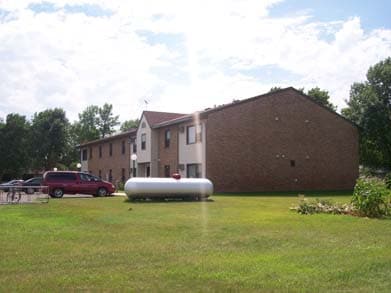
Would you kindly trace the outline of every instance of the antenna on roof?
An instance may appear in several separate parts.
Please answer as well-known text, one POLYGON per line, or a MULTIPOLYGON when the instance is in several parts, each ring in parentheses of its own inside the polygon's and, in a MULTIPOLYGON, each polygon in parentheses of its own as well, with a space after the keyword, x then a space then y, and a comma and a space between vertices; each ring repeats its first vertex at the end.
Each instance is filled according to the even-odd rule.
POLYGON ((149 103, 149 101, 148 100, 144 99, 145 107, 146 111, 149 103))

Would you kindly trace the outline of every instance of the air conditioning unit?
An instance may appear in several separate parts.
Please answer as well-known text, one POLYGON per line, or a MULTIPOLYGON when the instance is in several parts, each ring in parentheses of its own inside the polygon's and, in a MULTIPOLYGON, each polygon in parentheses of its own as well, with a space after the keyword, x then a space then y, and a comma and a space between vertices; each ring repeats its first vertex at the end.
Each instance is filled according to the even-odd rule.
POLYGON ((178 167, 179 170, 183 171, 185 168, 184 164, 179 164, 178 167))

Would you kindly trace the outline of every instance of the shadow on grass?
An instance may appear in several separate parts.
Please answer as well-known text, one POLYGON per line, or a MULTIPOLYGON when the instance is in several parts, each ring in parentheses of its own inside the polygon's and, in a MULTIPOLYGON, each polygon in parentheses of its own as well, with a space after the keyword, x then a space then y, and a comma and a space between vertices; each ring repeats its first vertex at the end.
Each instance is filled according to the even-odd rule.
POLYGON ((207 199, 200 200, 184 199, 186 200, 180 199, 161 199, 163 198, 157 199, 159 198, 151 199, 145 199, 131 200, 127 198, 124 201, 124 202, 137 204, 145 204, 164 203, 174 204, 177 203, 202 203, 206 202, 211 203, 209 202, 214 202, 214 200, 209 198, 207 199))
POLYGON ((325 191, 321 190, 323 191, 288 191, 282 192, 278 191, 262 192, 243 192, 239 193, 237 192, 233 193, 229 192, 225 193, 216 193, 212 195, 215 196, 235 196, 233 197, 242 196, 261 197, 268 196, 291 197, 297 197, 300 193, 300 195, 304 195, 307 197, 319 197, 342 196, 352 196, 353 192, 353 190, 343 190, 338 191, 338 190, 325 191))

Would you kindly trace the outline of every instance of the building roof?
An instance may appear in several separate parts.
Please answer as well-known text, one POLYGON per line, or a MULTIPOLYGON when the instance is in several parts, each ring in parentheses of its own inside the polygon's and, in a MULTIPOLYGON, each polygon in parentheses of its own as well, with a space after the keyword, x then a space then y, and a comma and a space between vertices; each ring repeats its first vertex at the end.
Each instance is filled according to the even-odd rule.
POLYGON ((174 113, 164 112, 148 111, 144 111, 143 114, 148 122, 149 126, 153 128, 156 125, 162 123, 166 121, 172 120, 183 116, 185 116, 188 114, 174 113))
POLYGON ((119 133, 114 134, 103 138, 90 141, 81 144, 77 147, 84 147, 93 144, 100 143, 116 139, 123 137, 130 137, 128 138, 135 136, 137 131, 137 128, 132 128, 127 131, 126 131, 119 133))
POLYGON ((281 89, 271 92, 245 99, 241 100, 234 100, 234 102, 228 104, 224 104, 213 108, 208 108, 203 111, 193 113, 193 114, 184 115, 181 117, 174 119, 162 122, 153 126, 157 128, 176 124, 184 122, 193 120, 193 117, 198 116, 201 118, 207 118, 209 114, 215 112, 223 110, 227 108, 246 103, 258 99, 272 96, 282 92, 289 91, 293 91, 298 94, 316 104, 320 106, 331 113, 341 118, 356 127, 359 127, 355 123, 344 117, 338 113, 330 109, 317 101, 311 97, 296 89, 292 87, 286 87, 288 88, 281 89))

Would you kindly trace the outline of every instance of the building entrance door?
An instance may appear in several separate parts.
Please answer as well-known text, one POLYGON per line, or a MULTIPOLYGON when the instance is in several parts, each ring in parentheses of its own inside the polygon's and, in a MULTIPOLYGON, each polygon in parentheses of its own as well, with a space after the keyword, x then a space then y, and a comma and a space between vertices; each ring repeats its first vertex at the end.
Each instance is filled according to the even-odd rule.
POLYGON ((146 168, 146 177, 150 177, 150 167, 149 164, 146 168))

